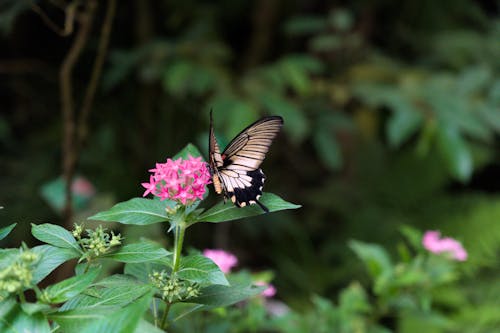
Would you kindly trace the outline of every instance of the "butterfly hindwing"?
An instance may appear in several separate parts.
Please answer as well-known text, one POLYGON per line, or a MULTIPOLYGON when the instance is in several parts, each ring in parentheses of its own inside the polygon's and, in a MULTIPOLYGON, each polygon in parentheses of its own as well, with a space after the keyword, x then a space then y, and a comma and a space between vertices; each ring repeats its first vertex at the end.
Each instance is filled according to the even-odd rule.
MULTIPOLYGON (((226 187, 226 191, 227 196, 236 206, 241 207, 258 203, 258 201, 262 194, 262 190, 265 179, 265 175, 261 169, 251 171, 248 171, 240 177, 233 177, 223 170, 219 173, 226 187)), ((267 207, 263 209, 267 211, 267 207)))
POLYGON ((280 130, 283 123, 282 117, 277 116, 265 117, 255 122, 247 127, 236 136, 221 153, 214 134, 211 115, 210 133, 209 140, 209 159, 213 177, 214 188, 218 194, 224 193, 225 198, 230 199, 236 206, 241 207, 253 204, 257 204, 267 213, 268 209, 258 201, 262 193, 265 176, 260 166, 266 155, 273 140, 280 130))

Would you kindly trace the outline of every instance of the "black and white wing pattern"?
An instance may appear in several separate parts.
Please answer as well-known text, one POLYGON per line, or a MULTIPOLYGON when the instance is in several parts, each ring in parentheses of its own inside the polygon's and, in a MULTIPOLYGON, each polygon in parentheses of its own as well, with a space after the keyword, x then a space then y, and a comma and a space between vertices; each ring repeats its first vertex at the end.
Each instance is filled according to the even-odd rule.
POLYGON ((239 133, 228 145, 221 154, 221 152, 213 132, 212 113, 210 119, 209 150, 209 162, 212 174, 212 178, 215 191, 219 194, 223 193, 225 198, 229 199, 238 207, 242 207, 253 204, 258 204, 264 211, 268 212, 267 207, 260 203, 259 199, 262 194, 262 190, 265 179, 265 176, 260 166, 266 155, 273 140, 279 132, 283 124, 283 118, 276 116, 264 117, 250 125, 239 133))

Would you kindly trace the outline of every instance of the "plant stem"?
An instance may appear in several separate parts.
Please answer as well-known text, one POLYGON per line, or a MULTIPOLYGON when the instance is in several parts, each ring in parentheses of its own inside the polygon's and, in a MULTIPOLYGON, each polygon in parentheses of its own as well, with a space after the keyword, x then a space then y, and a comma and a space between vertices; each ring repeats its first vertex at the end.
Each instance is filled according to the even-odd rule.
POLYGON ((154 326, 157 327, 158 327, 158 315, 156 305, 156 301, 154 297, 153 298, 153 310, 154 322, 154 326))
POLYGON ((87 273, 90 267, 91 261, 92 260, 87 260, 86 266, 84 270, 84 273, 87 273))
POLYGON ((21 303, 25 303, 26 301, 24 294, 24 291, 20 291, 19 294, 19 298, 21 302, 21 303))
MULTIPOLYGON (((174 249, 173 266, 171 274, 171 277, 174 277, 180 266, 180 262, 181 254, 184 238, 186 227, 186 223, 182 221, 179 221, 174 228, 174 249)), ((167 319, 172 303, 173 302, 166 302, 166 307, 161 320, 160 328, 165 329, 168 325, 167 319)))
POLYGON ((162 329, 166 329, 168 326, 168 324, 166 320, 168 316, 169 311, 172 304, 171 302, 166 302, 166 307, 161 320, 160 327, 162 329))
POLYGON ((174 229, 174 249, 173 266, 172 275, 174 275, 178 270, 179 269, 181 253, 183 244, 185 229, 185 224, 183 223, 179 223, 181 224, 176 225, 174 229))

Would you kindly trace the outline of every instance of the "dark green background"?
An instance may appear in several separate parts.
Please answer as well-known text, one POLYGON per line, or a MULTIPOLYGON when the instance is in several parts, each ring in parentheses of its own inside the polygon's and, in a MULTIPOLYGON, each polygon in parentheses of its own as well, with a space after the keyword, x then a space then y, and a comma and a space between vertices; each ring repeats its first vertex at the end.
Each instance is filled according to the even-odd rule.
MULTIPOLYGON (((462 241, 470 256, 464 267, 478 288, 500 290, 497 265, 500 246, 500 144, 500 26, 498 1, 389 1, 139 1, 118 1, 109 50, 89 121, 89 134, 79 157, 77 172, 92 181, 98 192, 88 205, 77 211, 76 222, 119 201, 142 195, 141 183, 149 178, 147 170, 192 142, 206 154, 209 112, 213 108, 216 132, 222 143, 227 143, 240 130, 263 115, 278 114, 285 118, 284 131, 275 141, 263 166, 267 178, 265 190, 302 205, 302 209, 221 225, 196 225, 187 234, 187 244, 196 248, 221 247, 236 253, 243 268, 275 270, 278 296, 295 307, 314 293, 335 299, 338 291, 352 280, 363 279, 364 273, 346 244, 351 239, 382 243, 394 251, 400 225, 408 224, 422 230, 437 229, 462 241)), ((17 246, 28 233, 30 222, 61 222, 61 218, 41 197, 41 187, 61 176, 62 125, 58 71, 73 37, 58 37, 43 22, 26 1, 1 0, 0 5, 0 179, 0 224, 21 223, 4 245, 17 246)), ((73 75, 75 102, 81 103, 95 54, 106 5, 101 1, 90 37, 73 75)), ((62 25, 64 14, 51 1, 38 1, 38 5, 56 22, 62 25)), ((131 239, 143 236, 160 237, 155 227, 121 230, 131 239)), ((220 200, 212 194, 208 201, 220 200)), ((465 290, 472 281, 464 282, 465 290)))

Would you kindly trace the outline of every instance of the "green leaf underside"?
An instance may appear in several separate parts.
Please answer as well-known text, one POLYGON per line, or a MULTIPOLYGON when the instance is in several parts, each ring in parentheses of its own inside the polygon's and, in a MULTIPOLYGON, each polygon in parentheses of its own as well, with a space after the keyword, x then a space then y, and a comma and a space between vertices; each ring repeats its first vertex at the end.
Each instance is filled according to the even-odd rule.
POLYGON ((212 308, 228 306, 260 294, 266 287, 237 283, 233 283, 231 286, 213 285, 202 289, 200 297, 189 299, 190 303, 204 304, 199 310, 207 310, 212 308))
POLYGON ((124 306, 134 301, 152 290, 152 286, 145 284, 141 284, 137 282, 131 282, 129 283, 125 283, 106 288, 98 287, 92 287, 87 291, 67 301, 60 309, 60 311, 66 311, 75 309, 90 308, 96 308, 106 306, 124 306))
POLYGON ((179 159, 177 158, 187 159, 189 155, 193 157, 202 157, 202 160, 204 160, 201 153, 198 149, 197 147, 190 143, 189 143, 179 152, 175 155, 174 156, 172 159, 179 159))
POLYGON ((156 260, 167 256, 172 253, 169 252, 158 244, 151 242, 142 242, 138 243, 128 244, 119 249, 118 251, 113 253, 104 255, 103 257, 126 263, 137 263, 156 260))
POLYGON ((157 260, 141 263, 126 263, 124 269, 124 273, 133 276, 139 280, 145 283, 149 283, 150 281, 149 276, 154 270, 159 272, 163 270, 169 270, 171 267, 171 262, 168 261, 169 257, 168 259, 163 259, 157 260))
POLYGON ((181 259, 181 267, 177 274, 179 278, 192 282, 203 284, 215 284, 228 286, 229 284, 224 274, 220 269, 213 261, 206 257, 201 255, 191 255, 181 259))
POLYGON ((81 333, 134 332, 140 321, 144 313, 148 309, 152 296, 152 291, 132 301, 125 306, 103 306, 88 308, 70 310, 51 314, 49 318, 58 324, 63 332, 68 333, 81 333))
POLYGON ((20 252, 19 249, 13 248, 9 248, 7 249, 0 249, 0 270, 6 267, 11 265, 15 259, 16 260, 18 257, 20 252))
POLYGON ((50 245, 42 245, 32 248, 32 251, 40 255, 39 261, 35 267, 33 273, 33 283, 39 283, 54 270, 63 263, 69 260, 80 257, 80 253, 72 248, 61 248, 50 245))
POLYGON ((439 128, 437 135, 437 145, 442 154, 447 165, 450 173, 452 175, 457 179, 464 182, 470 179, 473 171, 473 158, 465 140, 456 129, 449 127, 443 126, 439 128))
POLYGON ((5 333, 33 332, 40 333, 49 333, 51 332, 49 324, 47 320, 42 313, 38 312, 30 314, 26 313, 16 301, 12 298, 0 302, 0 332, 5 333))
MULTIPOLYGON (((233 220, 253 216, 261 215, 266 213, 257 205, 253 205, 241 208, 237 207, 229 202, 226 203, 220 202, 201 214, 195 219, 199 222, 210 222, 215 223, 233 220)), ((287 202, 275 194, 271 193, 264 193, 259 201, 263 204, 272 212, 283 210, 300 208, 301 206, 287 202)))
POLYGON ((70 232, 64 228, 60 226, 52 224, 47 223, 43 224, 38 225, 32 224, 32 232, 33 236, 39 240, 51 245, 62 248, 71 248, 77 250, 78 252, 82 252, 76 240, 70 232))
POLYGON ((82 292, 96 279, 99 274, 101 270, 100 268, 92 268, 89 272, 69 278, 46 288, 44 292, 48 301, 51 303, 60 303, 65 301, 71 298, 76 296, 82 292))
POLYGON ((8 236, 8 235, 13 229, 16 225, 18 223, 14 223, 10 225, 2 228, 0 228, 0 240, 1 240, 8 236))
POLYGON ((164 331, 157 327, 156 327, 152 324, 144 319, 141 319, 138 324, 134 332, 135 333, 164 333, 164 331))
POLYGON ((116 204, 111 209, 96 214, 88 218, 89 220, 111 221, 125 224, 146 225, 167 221, 168 217, 166 211, 166 207, 173 207, 173 202, 156 200, 143 198, 134 198, 127 201, 116 204))
POLYGON ((392 265, 391 260, 388 254, 384 248, 378 244, 374 244, 366 243, 354 240, 349 241, 349 246, 364 263, 367 269, 371 275, 375 278, 386 272, 390 272, 392 269, 392 265))

